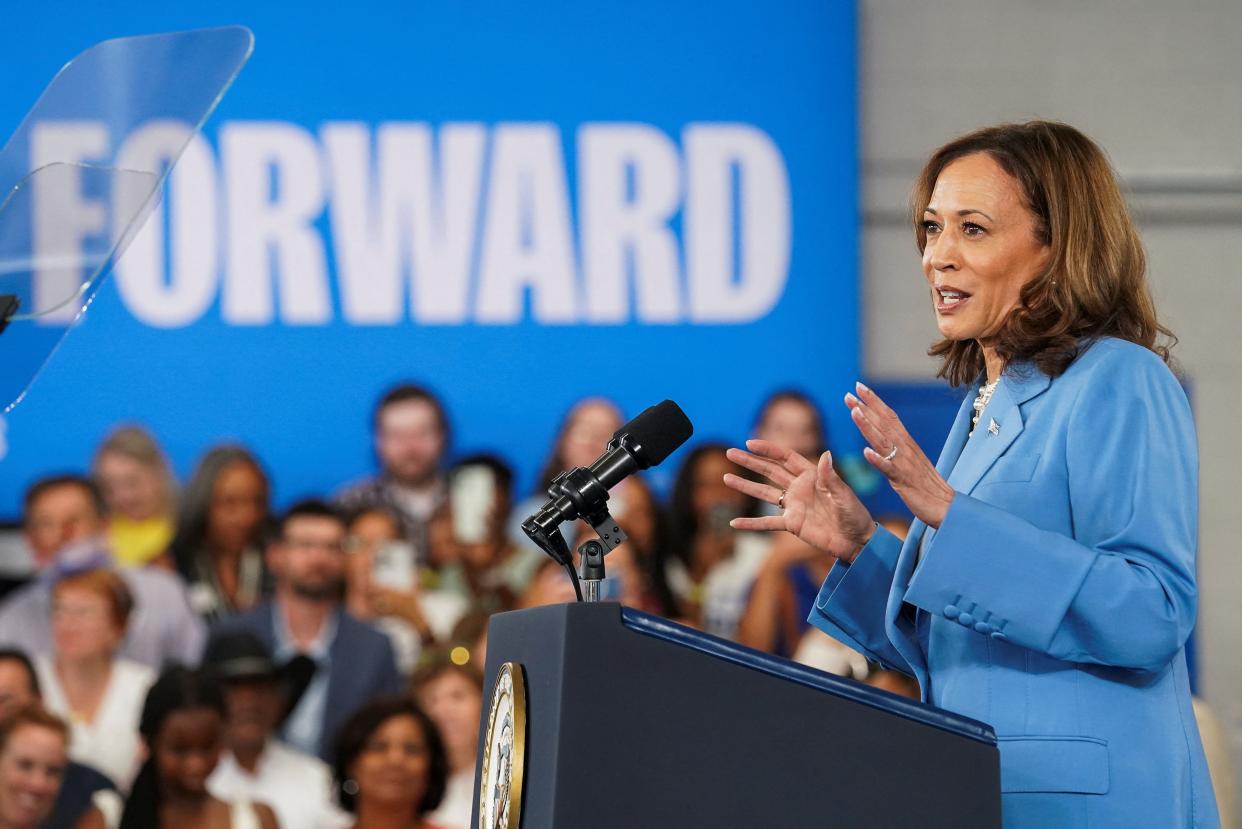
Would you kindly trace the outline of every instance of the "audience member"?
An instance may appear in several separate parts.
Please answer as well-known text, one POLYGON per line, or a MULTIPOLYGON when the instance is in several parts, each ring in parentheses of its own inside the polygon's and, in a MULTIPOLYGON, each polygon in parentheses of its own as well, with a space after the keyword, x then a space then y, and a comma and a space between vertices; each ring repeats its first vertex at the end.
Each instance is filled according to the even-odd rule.
POLYGON ((175 481, 166 458, 152 435, 139 426, 123 426, 111 432, 98 449, 93 463, 92 474, 100 489, 107 507, 109 528, 109 542, 114 557, 120 566, 138 566, 156 562, 171 567, 171 563, 165 556, 173 536, 175 508, 175 481))
POLYGON ((419 563, 427 562, 426 525, 448 495, 442 469, 450 438, 449 422, 441 401, 427 388, 411 384, 402 384, 391 389, 382 396, 375 407, 372 420, 372 432, 375 451, 380 465, 379 474, 349 486, 337 496, 339 503, 350 511, 378 505, 389 509, 402 519, 405 535, 414 546, 419 563))
POLYGON ((208 779, 207 786, 212 795, 226 801, 264 801, 272 807, 281 826, 302 829, 339 829, 350 821, 333 803, 331 770, 323 761, 281 743, 272 736, 285 704, 278 673, 269 649, 249 630, 218 633, 207 645, 202 666, 205 673, 220 683, 226 703, 225 746, 215 770, 208 779))
POLYGON ((383 829, 396 826, 412 829, 443 829, 426 816, 441 803, 447 781, 448 765, 444 747, 432 721, 410 697, 402 695, 375 699, 356 711, 343 726, 336 743, 334 769, 339 801, 356 818, 351 829, 383 829))
POLYGON ((112 793, 98 793, 93 807, 79 824, 79 829, 107 829, 119 825, 120 829, 277 829, 279 823, 268 805, 241 800, 229 802, 215 798, 207 789, 207 781, 217 763, 223 742, 225 705, 221 689, 204 674, 175 666, 161 675, 147 693, 141 712, 140 731, 147 755, 124 806, 112 793))
POLYGON ((809 459, 817 459, 828 447, 827 435, 822 415, 816 403, 805 393, 790 388, 772 394, 764 401, 755 422, 753 433, 755 438, 767 440, 787 447, 809 459))
POLYGON ((199 462, 182 496, 177 531, 171 546, 171 553, 177 568, 189 586, 192 605, 199 614, 211 621, 254 607, 271 593, 271 581, 266 569, 263 552, 269 527, 269 482, 257 459, 241 446, 219 446, 210 450, 199 462))
POLYGON ((390 643, 383 633, 343 609, 346 524, 334 507, 320 500, 306 500, 291 506, 280 523, 278 536, 268 547, 267 560, 276 582, 274 598, 226 622, 227 629, 252 629, 282 663, 302 654, 316 663, 315 675, 284 724, 281 737, 298 750, 331 759, 331 739, 340 723, 351 711, 376 694, 399 691, 401 684, 390 643))
POLYGON ((117 656, 134 602, 121 577, 110 569, 96 568, 59 577, 52 589, 53 656, 36 656, 35 664, 47 708, 71 722, 70 755, 75 761, 93 766, 109 776, 122 790, 127 790, 139 763, 138 723, 141 701, 156 675, 150 667, 117 656))
POLYGON ((404 527, 394 513, 379 506, 364 509, 349 521, 346 609, 359 619, 370 623, 389 636, 401 674, 406 677, 412 672, 425 646, 448 634, 467 604, 461 597, 447 591, 420 586, 424 576, 416 565, 412 548, 404 538, 404 527))
MULTIPOLYGON (((758 572, 739 626, 737 638, 741 644, 790 657, 802 646, 801 640, 809 627, 807 619, 819 590, 832 565, 832 560, 790 534, 782 532, 772 535, 769 553, 758 572)), ((753 437, 788 446, 809 459, 816 460, 829 447, 821 413, 809 396, 795 390, 785 390, 774 393, 766 399, 755 422, 753 437)), ((808 642, 804 658, 822 660, 829 645, 816 638, 808 642)), ((775 514, 778 508, 760 501, 752 501, 752 508, 760 514, 775 514)), ((848 661, 833 658, 830 663, 841 669, 847 669, 848 661)))
POLYGON ((476 454, 459 460, 450 471, 450 497, 445 507, 433 519, 428 534, 434 560, 443 562, 439 569, 440 585, 459 594, 471 608, 493 613, 512 609, 518 596, 527 588, 539 566, 547 559, 539 550, 513 543, 508 531, 513 496, 513 471, 500 457, 487 454, 476 454))
MULTIPOLYGON (((196 663, 207 633, 201 620, 190 610, 184 585, 177 576, 161 568, 127 568, 120 573, 134 599, 134 608, 119 656, 159 669, 166 662, 196 663)), ((101 497, 93 482, 80 476, 67 475, 41 479, 28 489, 24 501, 23 532, 39 573, 52 568, 63 548, 74 546, 73 554, 88 557, 99 555, 97 544, 107 531, 101 497)), ((0 646, 14 647, 32 655, 52 652, 50 579, 37 578, 10 594, 0 606, 0 646)))
POLYGON ((914 700, 920 700, 920 692, 918 683, 913 677, 900 672, 886 669, 876 664, 868 673, 864 681, 868 685, 914 700))
POLYGON ((793 655, 809 626, 807 618, 819 589, 831 568, 832 560, 789 533, 778 533, 772 539, 768 554, 759 568, 738 627, 737 641, 750 647, 787 656, 793 655))
POLYGON ((865 656, 821 632, 816 628, 810 626, 802 636, 792 656, 793 660, 825 672, 861 681, 866 680, 873 667, 865 656))
POLYGON ((443 798, 438 808, 429 815, 429 819, 446 829, 470 829, 477 750, 483 702, 483 678, 481 673, 469 665, 460 665, 448 660, 429 663, 415 674, 412 684, 417 701, 434 722, 440 734, 446 753, 449 774, 443 798))
POLYGON ((34 704, 16 710, 0 722, 0 827, 7 829, 39 829, 52 812, 67 764, 66 752, 67 728, 61 720, 34 704))
MULTIPOLYGON (((65 765, 52 813, 38 824, 43 829, 71 829, 90 806, 92 795, 97 791, 113 788, 113 782, 96 769, 69 760, 65 765)), ((0 723, 20 710, 33 706, 42 706, 41 694, 34 666, 26 655, 18 650, 0 650, 0 723)), ((63 728, 63 737, 68 739, 68 728, 63 728)), ((0 818, 0 825, 6 825, 0 818)))
POLYGON ((661 553, 663 560, 657 576, 663 580, 661 589, 673 613, 713 634, 729 638, 735 636, 757 573, 768 551, 769 541, 759 534, 735 532, 728 523, 747 512, 750 499, 724 485, 723 476, 728 473, 740 474, 741 470, 726 458, 724 444, 709 443, 698 446, 684 460, 676 477, 671 497, 668 540, 661 553))

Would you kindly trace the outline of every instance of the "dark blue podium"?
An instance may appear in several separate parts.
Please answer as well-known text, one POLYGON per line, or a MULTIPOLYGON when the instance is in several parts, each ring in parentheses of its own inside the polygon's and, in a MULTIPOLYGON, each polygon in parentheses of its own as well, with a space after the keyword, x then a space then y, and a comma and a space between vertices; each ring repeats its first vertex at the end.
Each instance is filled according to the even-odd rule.
MULTIPOLYGON (((559 605, 496 615, 490 625, 486 685, 489 699, 502 663, 517 663, 525 682, 525 740, 519 825, 525 829, 636 829, 865 827, 1000 828, 999 757, 994 731, 987 725, 725 641, 613 603, 559 605)), ((476 777, 473 827, 479 827, 479 785, 476 777)))

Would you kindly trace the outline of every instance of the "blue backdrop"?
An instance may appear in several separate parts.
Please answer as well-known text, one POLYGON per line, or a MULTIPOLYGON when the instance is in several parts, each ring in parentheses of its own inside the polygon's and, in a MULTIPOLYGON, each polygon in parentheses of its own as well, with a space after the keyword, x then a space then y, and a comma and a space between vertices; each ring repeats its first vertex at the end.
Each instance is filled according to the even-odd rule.
MULTIPOLYGON (((824 404, 843 449, 858 445, 839 400, 859 371, 856 160, 856 12, 849 2, 461 2, 245 3, 224 0, 208 11, 162 3, 121 8, 53 2, 7 10, 0 38, 7 82, 0 89, 0 130, 7 135, 65 59, 107 37, 241 22, 255 33, 255 54, 175 173, 160 215, 140 237, 24 401, 0 423, 0 518, 16 518, 21 490, 40 473, 86 468, 95 445, 118 420, 139 420, 153 428, 183 476, 211 443, 239 439, 257 450, 274 477, 277 501, 330 490, 372 468, 367 419, 375 396, 401 378, 427 383, 443 395, 453 420, 456 452, 499 450, 514 461, 528 487, 564 412, 579 396, 611 396, 630 414, 667 396, 678 401, 696 424, 696 439, 744 437, 762 397, 778 387, 801 386, 824 404)), ((662 486, 675 470, 676 457, 654 479, 662 486)))

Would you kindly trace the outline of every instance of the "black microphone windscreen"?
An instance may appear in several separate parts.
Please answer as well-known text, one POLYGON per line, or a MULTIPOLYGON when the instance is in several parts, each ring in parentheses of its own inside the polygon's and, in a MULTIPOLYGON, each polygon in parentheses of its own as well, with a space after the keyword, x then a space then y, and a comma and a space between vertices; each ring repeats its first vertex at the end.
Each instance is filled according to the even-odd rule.
POLYGON ((694 434, 692 423, 676 403, 670 400, 666 400, 643 411, 614 434, 614 439, 629 435, 627 445, 631 447, 643 468, 658 465, 694 434))

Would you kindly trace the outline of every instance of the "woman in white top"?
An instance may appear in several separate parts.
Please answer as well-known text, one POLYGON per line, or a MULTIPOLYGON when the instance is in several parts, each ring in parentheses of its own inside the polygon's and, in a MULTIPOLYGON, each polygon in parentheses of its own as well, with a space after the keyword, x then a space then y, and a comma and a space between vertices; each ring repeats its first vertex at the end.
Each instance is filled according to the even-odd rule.
POLYGON ((47 709, 69 721, 71 733, 69 753, 72 760, 98 768, 123 790, 128 789, 137 768, 139 744, 137 729, 141 702, 155 675, 147 666, 117 657, 134 602, 124 580, 110 569, 98 568, 61 577, 52 588, 52 609, 53 655, 37 657, 35 662, 47 709))
POLYGON ((449 774, 443 799, 435 810, 429 814, 429 819, 445 829, 469 829, 473 802, 476 756, 483 705, 483 676, 471 665, 459 665, 445 659, 427 664, 416 672, 411 683, 417 700, 439 730, 446 753, 449 774))
POLYGON ((118 825, 122 829, 280 829, 273 812, 267 805, 242 801, 227 802, 213 797, 207 790, 207 781, 219 759, 224 737, 225 702, 221 688, 201 673, 177 666, 164 672, 148 692, 141 714, 140 732, 147 751, 145 759, 122 810, 118 798, 96 797, 94 806, 80 820, 75 829, 109 829, 118 825))

